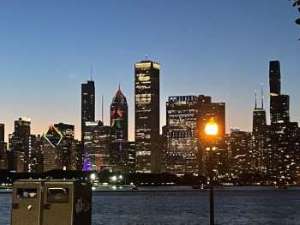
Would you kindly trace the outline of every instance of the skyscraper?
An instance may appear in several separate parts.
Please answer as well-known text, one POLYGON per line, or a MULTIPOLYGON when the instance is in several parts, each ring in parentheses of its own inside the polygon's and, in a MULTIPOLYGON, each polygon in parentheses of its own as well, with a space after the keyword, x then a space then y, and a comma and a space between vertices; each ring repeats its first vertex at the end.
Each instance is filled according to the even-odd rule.
POLYGON ((128 140, 128 107, 126 98, 122 92, 119 85, 118 90, 113 98, 110 109, 110 124, 112 128, 112 135, 117 142, 123 142, 128 140))
POLYGON ((135 130, 136 152, 136 172, 149 173, 151 172, 156 173, 160 172, 160 148, 159 144, 160 120, 160 64, 149 60, 141 61, 135 64, 135 130))
POLYGON ((84 139, 85 157, 86 162, 90 164, 90 168, 85 168, 83 169, 88 169, 100 172, 101 170, 110 169, 110 161, 111 139, 111 128, 108 126, 104 126, 102 122, 100 121, 96 121, 94 122, 86 122, 86 127, 84 139), (89 160, 89 162, 86 161, 89 160))
POLYGON ((81 140, 84 141, 84 134, 85 122, 91 121, 95 121, 95 88, 94 81, 91 80, 86 83, 81 84, 81 140))
POLYGON ((113 98, 110 109, 110 123, 112 130, 112 140, 111 151, 110 155, 111 161, 114 167, 112 168, 116 171, 125 172, 128 168, 127 164, 128 160, 128 150, 130 150, 128 142, 128 107, 126 98, 122 92, 119 85, 118 90, 113 98))
POLYGON ((58 169, 62 169, 62 167, 60 161, 59 151, 58 147, 61 142, 63 138, 62 134, 60 133, 58 129, 53 126, 50 126, 46 134, 43 135, 42 145, 43 159, 43 171, 46 172, 52 170, 58 169))
POLYGON ((259 134, 264 133, 267 125, 266 116, 266 112, 264 108, 264 101, 263 88, 261 88, 261 99, 260 106, 258 106, 256 91, 255 94, 255 104, 254 106, 253 117, 252 132, 255 134, 259 134))
POLYGON ((270 92, 271 96, 277 96, 281 94, 281 79, 280 62, 278 61, 270 61, 269 68, 269 76, 270 92))
POLYGON ((266 110, 265 112, 264 108, 255 108, 253 112, 253 119, 252 132, 255 134, 259 134, 264 133, 264 132, 266 128, 266 110))
POLYGON ((4 142, 5 136, 5 125, 4 124, 0 124, 0 143, 4 142))
POLYGON ((200 148, 199 155, 201 164, 199 170, 200 174, 204 174, 208 175, 209 170, 208 169, 209 167, 213 168, 214 176, 218 176, 216 175, 219 174, 219 176, 224 175, 228 172, 227 167, 227 157, 228 155, 226 150, 225 139, 225 103, 221 102, 212 102, 208 104, 203 104, 199 111, 198 120, 198 124, 197 128, 199 132, 200 141, 200 148), (209 160, 209 153, 206 149, 207 145, 207 137, 204 131, 206 125, 212 118, 216 122, 218 126, 218 130, 217 134, 215 138, 215 149, 212 153, 212 161, 209 160))
POLYGON ((4 145, 5 139, 5 126, 4 124, 0 124, 0 157, 1 159, 1 154, 4 154, 4 147, 5 143, 4 145))
POLYGON ((43 137, 42 149, 44 162, 43 161, 44 167, 44 171, 55 170, 53 169, 68 170, 72 170, 76 169, 76 151, 77 147, 74 141, 74 126, 68 124, 60 123, 54 125, 49 128, 47 132, 43 137))
POLYGON ((30 164, 29 162, 30 158, 31 144, 30 146, 31 125, 31 121, 29 118, 25 118, 23 117, 15 121, 14 126, 14 132, 9 138, 9 142, 10 148, 12 152, 13 157, 13 161, 14 161, 11 169, 15 170, 18 172, 30 171, 30 164))
POLYGON ((30 135, 30 140, 29 163, 30 171, 33 172, 43 172, 43 157, 41 149, 42 143, 42 139, 40 135, 30 135))
POLYGON ((281 92, 281 81, 280 62, 278 61, 271 61, 269 67, 269 73, 270 95, 270 109, 271 123, 285 123, 289 122, 289 96, 287 95, 282 95, 281 92))
POLYGON ((0 124, 0 170, 3 169, 7 169, 7 156, 5 140, 5 126, 4 124, 0 124))
MULTIPOLYGON (((165 172, 174 173, 178 175, 182 175, 187 173, 194 174, 202 173, 202 168, 205 163, 205 153, 202 147, 201 131, 209 119, 214 118, 219 127, 219 132, 220 140, 224 140, 225 130, 225 104, 212 102, 210 96, 198 95, 200 96, 175 96, 169 97, 166 107, 167 123, 163 130, 163 136, 166 142, 164 158, 165 172)), ((219 149, 224 146, 220 145, 221 141, 218 145, 219 149)))
POLYGON ((267 136, 268 134, 267 129, 268 129, 266 121, 266 112, 264 108, 263 101, 263 92, 262 90, 261 99, 261 104, 260 108, 257 104, 256 94, 255 97, 255 106, 253 112, 252 138, 252 150, 250 155, 249 153, 249 158, 251 158, 251 167, 254 171, 263 174, 261 173, 266 173, 269 162, 269 153, 267 146, 267 136))
POLYGON ((249 132, 241 131, 237 129, 232 129, 230 135, 228 139, 228 147, 231 155, 230 160, 231 169, 230 170, 231 174, 235 177, 239 177, 241 175, 245 174, 250 173, 251 169, 252 169, 251 160, 251 150, 250 152, 251 146, 251 133, 249 132))
POLYGON ((298 124, 294 122, 290 122, 289 109, 289 95, 281 95, 280 85, 281 87, 280 78, 281 77, 280 70, 280 61, 271 61, 269 68, 270 90, 270 108, 271 124, 269 127, 270 138, 269 143, 269 147, 271 166, 267 168, 269 176, 273 177, 276 181, 286 183, 292 182, 296 175, 300 170, 300 165, 299 161, 300 155, 300 134, 298 124))
POLYGON ((169 97, 166 106, 166 125, 163 130, 163 135, 166 142, 166 146, 164 154, 164 168, 166 172, 173 173, 178 175, 191 174, 195 174, 199 172, 199 155, 198 140, 197 123, 202 104, 207 104, 211 103, 211 97, 202 95, 200 96, 173 96, 169 97))

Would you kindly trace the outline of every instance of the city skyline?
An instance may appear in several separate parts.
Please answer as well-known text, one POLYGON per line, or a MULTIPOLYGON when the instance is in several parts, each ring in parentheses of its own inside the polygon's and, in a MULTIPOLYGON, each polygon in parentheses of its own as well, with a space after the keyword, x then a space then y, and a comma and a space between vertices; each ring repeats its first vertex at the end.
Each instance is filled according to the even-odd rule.
MULTIPOLYGON (((225 101, 227 107, 226 120, 227 130, 238 127, 243 130, 251 130, 252 110, 254 106, 254 89, 260 90, 260 83, 264 84, 265 93, 268 93, 268 61, 276 59, 281 61, 283 92, 291 96, 291 120, 300 122, 300 110, 298 106, 300 95, 297 85, 299 81, 297 63, 299 56, 298 32, 293 20, 296 14, 287 1, 272 3, 274 7, 269 7, 268 1, 263 2, 255 1, 248 4, 232 1, 218 9, 218 3, 204 3, 192 2, 188 5, 175 1, 170 12, 166 14, 170 17, 165 19, 157 12, 157 18, 151 20, 139 17, 137 22, 135 18, 143 15, 140 11, 149 10, 146 3, 128 4, 127 9, 131 7, 125 15, 124 30, 118 26, 122 21, 114 19, 105 12, 102 16, 94 15, 95 9, 115 9, 116 13, 121 11, 122 5, 106 4, 102 7, 95 2, 88 6, 83 4, 81 14, 87 16, 81 23, 75 18, 77 11, 64 2, 60 4, 61 8, 70 10, 70 19, 66 20, 59 7, 48 3, 47 7, 37 4, 35 10, 40 9, 45 14, 39 23, 34 20, 39 12, 29 9, 32 4, 24 5, 1 3, 4 18, 1 22, 6 29, 9 35, 5 36, 0 44, 3 50, 0 54, 3 64, 0 69, 1 83, 0 101, 3 106, 0 115, 0 121, 6 124, 6 141, 8 133, 12 133, 13 121, 23 115, 32 118, 32 133, 38 134, 45 133, 51 124, 62 122, 70 123, 76 126, 76 137, 80 138, 80 84, 90 78, 89 68, 92 63, 95 70, 93 76, 96 86, 96 119, 101 119, 101 96, 104 95, 105 103, 104 123, 109 125, 109 105, 119 82, 128 100, 129 110, 129 139, 133 141, 134 131, 134 89, 133 85, 134 75, 133 64, 149 55, 149 58, 161 63, 161 69, 160 128, 165 124, 165 104, 168 96, 200 94, 212 96, 215 101, 225 101), (75 33, 83 31, 89 32, 90 44, 87 38, 81 42, 68 26, 76 27, 77 22, 79 26, 75 33), (61 35, 52 34, 53 40, 41 34, 39 25, 45 25, 45 34, 54 31, 62 31, 61 35), (155 35, 140 26, 136 32, 133 28, 144 24, 152 28, 157 28, 161 35, 155 35), (13 29, 14 24, 19 27, 33 22, 26 36, 23 29, 13 29), (225 10, 234 6, 236 14, 230 15, 225 10), (177 15, 180 20, 174 27, 171 21, 177 15), (123 39, 119 34, 126 34, 134 40, 123 39), (247 40, 247 47, 243 39, 249 33, 253 34, 247 40), (109 19, 108 25, 104 26, 100 19, 109 19), (102 34, 106 32, 110 35, 115 34, 112 40, 102 34), (46 41, 48 43, 42 51, 40 45, 46 41), (218 24, 219 19, 213 15, 222 16, 222 23, 218 24), (26 54, 32 50, 33 54, 29 60, 26 54), (134 38, 139 32, 143 33, 142 38, 134 38), (26 9, 35 11, 28 17, 26 9), (237 18, 243 18, 243 23, 237 23, 237 18), (18 11, 20 16, 12 18, 18 11), (63 24, 54 23, 61 19, 63 24), (135 12, 134 16, 129 16, 130 12, 135 12), (277 13, 281 13, 277 18, 273 15, 277 13), (59 50, 63 43, 67 46, 59 50), (103 47, 109 43, 111 48, 103 47), (51 16, 52 11, 58 18, 51 16), (90 25, 84 30, 85 23, 90 25), (254 11, 257 18, 252 18, 254 11), (9 21, 11 26, 4 26, 9 21), (45 38, 39 43, 40 37, 45 38), (206 19, 212 17, 212 22, 206 19), (100 24, 101 28, 96 27, 100 24)), ((159 10, 167 9, 168 3, 159 3, 155 5, 159 10)), ((267 109, 269 97, 265 95, 267 109)))
POLYGON ((300 28, 300 0, 229 0, 225 1, 177 0, 128 0, 90 1, 56 0, 49 1, 27 0, 0 1, 0 219, 0 224, 23 225, 48 224, 64 225, 129 224, 210 224, 298 224, 300 217, 298 204, 300 193, 300 28))
MULTIPOLYGON (((257 95, 257 90, 254 90, 251 97, 252 101, 250 113, 252 114, 252 110, 256 108, 258 101, 263 101, 268 103, 268 104, 263 104, 264 109, 269 113, 270 113, 269 107, 269 88, 261 85, 257 87, 261 89, 261 93, 259 97, 257 95)), ((88 121, 98 120, 102 121, 104 125, 110 125, 110 103, 108 99, 108 103, 106 103, 103 109, 103 113, 95 115, 94 119, 88 121), (109 115, 105 115, 107 114, 102 115, 106 110, 109 115), (104 121, 101 119, 104 118, 104 121)), ((165 100, 160 99, 160 105, 164 106, 160 111, 160 117, 165 121, 167 99, 165 100)), ((34 132, 35 128, 33 125, 31 129, 33 134, 46 134, 48 129, 56 123, 63 122, 67 121, 59 120, 48 124, 48 125, 43 132, 37 133, 34 132)), ((226 127, 226 133, 230 133, 231 129, 238 129, 242 130, 251 131, 252 129, 252 118, 248 118, 250 121, 250 127, 247 129, 243 129, 240 127, 232 127, 228 125, 226 127)), ((20 114, 20 116, 16 117, 12 123, 19 118, 23 118, 27 120, 30 120, 31 124, 34 124, 34 118, 32 118, 28 115, 25 116, 20 114)), ((79 127, 75 125, 75 138, 80 139, 81 133, 80 122, 79 127)), ((8 136, 11 132, 8 131, 7 126, 9 129, 10 124, 2 122, 6 126, 4 139, 7 141, 8 136)), ((134 140, 134 130, 130 130, 128 135, 130 141, 134 140)), ((99 107, 102 107, 103 96, 101 96, 101 102, 95 106, 95 111, 100 111, 99 107)), ((97 85, 92 77, 79 85, 87 84, 91 82, 95 83, 95 87, 97 85)), ((166 124, 160 123, 160 133, 162 133, 162 129, 166 124)), ((267 115, 267 121, 269 125, 271 123, 271 119, 269 115, 267 115)), ((228 112, 226 115, 226 123, 230 125, 230 121, 228 121, 228 112)), ((183 96, 189 96, 189 93, 182 93, 183 96)), ((200 95, 204 93, 194 93, 191 95, 200 95)), ((66 122, 68 123, 74 125, 76 122, 66 122)), ((95 95, 97 96, 97 88, 95 88, 95 95)), ((166 97, 169 98, 176 94, 174 94, 166 97)), ((128 116, 130 117, 134 116, 134 111, 133 114, 128 116)), ((290 104, 293 105, 293 99, 290 104)), ((293 108, 291 107, 290 111, 293 111, 293 108)), ((96 97, 96 102, 99 101, 96 97)), ((283 84, 284 82, 284 76, 283 78, 283 84)), ((177 93, 177 96, 181 95, 177 93)), ((120 88, 120 83, 118 88, 120 88)), ((131 126, 135 127, 132 124, 131 126)), ((130 127, 130 123, 129 126, 130 127)))

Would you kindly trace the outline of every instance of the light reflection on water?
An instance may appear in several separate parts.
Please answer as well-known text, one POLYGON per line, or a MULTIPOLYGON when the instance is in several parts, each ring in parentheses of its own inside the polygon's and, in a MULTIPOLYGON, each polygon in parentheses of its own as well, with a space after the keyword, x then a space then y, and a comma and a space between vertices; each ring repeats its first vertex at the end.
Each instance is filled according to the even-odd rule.
MULTIPOLYGON (((93 193, 93 225, 185 225, 208 224, 208 192, 159 192, 133 192, 111 193, 93 193)), ((242 188, 226 190, 218 190, 216 194, 216 220, 218 225, 300 225, 300 190, 281 190, 242 188)), ((10 194, 0 194, 0 225, 9 225, 10 215, 10 194)))

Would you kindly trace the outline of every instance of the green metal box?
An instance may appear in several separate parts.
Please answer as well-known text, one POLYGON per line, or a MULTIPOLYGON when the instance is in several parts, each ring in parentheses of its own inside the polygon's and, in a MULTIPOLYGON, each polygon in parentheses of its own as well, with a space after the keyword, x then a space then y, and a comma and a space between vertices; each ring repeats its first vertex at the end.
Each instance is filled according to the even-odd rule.
POLYGON ((91 187, 89 184, 75 180, 21 180, 16 182, 15 183, 13 189, 11 221, 11 225, 91 225, 91 206, 92 208, 91 187))

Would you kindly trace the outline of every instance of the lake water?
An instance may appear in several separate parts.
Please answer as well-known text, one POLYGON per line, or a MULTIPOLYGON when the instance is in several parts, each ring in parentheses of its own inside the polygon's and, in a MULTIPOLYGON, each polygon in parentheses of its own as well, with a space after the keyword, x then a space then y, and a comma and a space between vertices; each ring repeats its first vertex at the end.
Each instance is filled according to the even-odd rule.
MULTIPOLYGON (((170 192, 162 190, 146 192, 93 193, 93 225, 195 225, 208 224, 208 191, 175 191, 170 192)), ((229 189, 216 190, 215 198, 215 208, 216 224, 221 225, 300 225, 300 190, 274 190, 270 188, 233 188, 229 189)), ((10 194, 0 194, 0 225, 9 225, 10 217, 10 194)))

